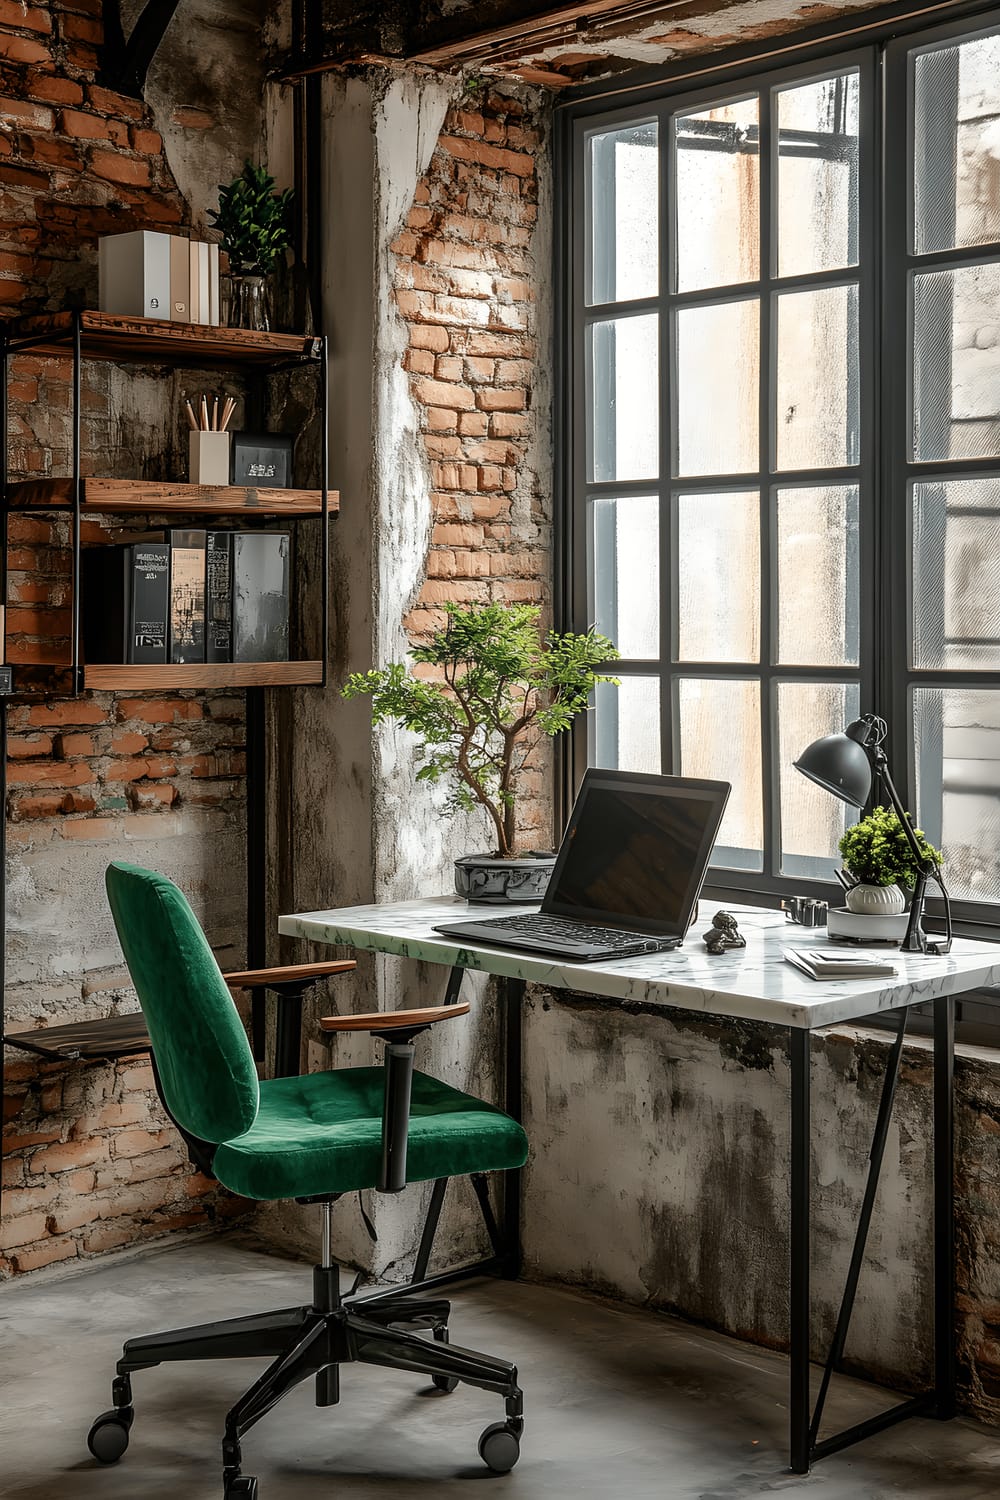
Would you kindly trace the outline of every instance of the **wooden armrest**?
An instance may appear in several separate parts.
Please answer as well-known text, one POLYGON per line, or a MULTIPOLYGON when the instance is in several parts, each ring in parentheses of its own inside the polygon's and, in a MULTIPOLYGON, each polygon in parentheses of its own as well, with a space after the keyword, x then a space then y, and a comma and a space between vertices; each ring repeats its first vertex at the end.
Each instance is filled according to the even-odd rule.
POLYGON ((333 960, 324 962, 227 973, 222 976, 229 987, 250 989, 294 983, 309 982, 331 975, 350 971, 356 969, 356 960, 333 960))
POLYGON ((380 1013, 371 1013, 323 1017, 319 1023, 322 1030, 338 1032, 377 1032, 427 1026, 470 1012, 469 1001, 445 1006, 380 1013))

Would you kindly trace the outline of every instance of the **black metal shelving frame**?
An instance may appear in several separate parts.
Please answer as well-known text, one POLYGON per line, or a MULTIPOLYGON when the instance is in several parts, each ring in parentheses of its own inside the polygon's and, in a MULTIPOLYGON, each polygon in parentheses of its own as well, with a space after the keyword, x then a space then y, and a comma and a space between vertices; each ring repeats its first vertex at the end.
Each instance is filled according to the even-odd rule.
MULTIPOLYGON (((76 698, 87 690, 81 657, 80 572, 84 483, 82 475, 82 401, 84 361, 94 358, 121 364, 168 365, 177 368, 241 368, 249 375, 271 375, 296 366, 313 366, 319 378, 320 452, 320 509, 317 517, 288 516, 288 520, 319 519, 321 525, 320 652, 318 687, 327 686, 329 666, 329 614, 330 532, 329 447, 329 382, 327 337, 273 338, 273 352, 258 337, 239 354, 241 330, 219 329, 216 343, 202 326, 188 343, 180 325, 167 323, 154 337, 159 353, 150 350, 134 320, 124 319, 116 330, 112 320, 78 311, 48 319, 13 320, 0 336, 0 556, 5 600, 11 514, 53 513, 50 507, 10 506, 8 389, 11 361, 24 353, 71 358, 71 506, 72 596, 69 664, 60 667, 19 669, 34 674, 33 685, 69 672, 70 684, 51 695, 76 698)), ((262 968, 266 959, 267 750, 265 685, 246 687, 247 814, 246 843, 247 965, 262 968)), ((146 1050, 135 1017, 111 1017, 44 1032, 6 1033, 6 880, 0 881, 0 1084, 6 1079, 6 1047, 56 1061, 111 1059, 146 1050)), ((0 868, 6 873, 6 759, 9 696, 37 696, 13 685, 8 671, 8 686, 0 678, 0 868)), ((263 1058, 265 1031, 265 993, 253 991, 251 1029, 255 1058, 263 1058)), ((250 516, 253 512, 219 505, 219 517, 250 516)), ((178 690, 166 681, 156 692, 178 690)))

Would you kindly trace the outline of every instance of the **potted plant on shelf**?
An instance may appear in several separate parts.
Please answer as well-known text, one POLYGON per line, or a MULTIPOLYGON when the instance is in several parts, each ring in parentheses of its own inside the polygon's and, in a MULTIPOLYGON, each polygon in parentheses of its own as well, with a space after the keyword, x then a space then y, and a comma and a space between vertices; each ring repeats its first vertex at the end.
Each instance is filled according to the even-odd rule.
MULTIPOLYGON (((898 816, 894 810, 878 806, 866 817, 848 829, 840 840, 839 849, 848 872, 856 882, 847 892, 846 903, 849 911, 858 915, 884 917, 904 912, 905 898, 901 886, 912 887, 919 872, 911 849, 898 816)), ((917 843, 924 857, 940 866, 943 856, 928 841, 921 830, 914 829, 917 843)))
POLYGON ((263 167, 256 167, 248 160, 239 176, 227 185, 219 185, 219 210, 209 210, 209 215, 220 234, 220 245, 229 258, 232 291, 229 320, 231 326, 269 331, 272 322, 268 277, 277 259, 290 246, 290 207, 293 195, 292 188, 277 193, 274 180, 263 167))
POLYGON ((540 901, 555 861, 551 852, 518 851, 517 802, 520 777, 529 766, 536 740, 531 731, 553 737, 565 731, 588 706, 590 694, 599 681, 616 682, 600 668, 619 654, 610 641, 592 629, 584 634, 549 632, 541 638, 538 606, 494 604, 469 608, 446 603, 447 625, 410 653, 410 661, 350 676, 342 691, 344 698, 371 695, 373 723, 393 720, 418 735, 419 781, 448 784, 447 810, 483 811, 495 843, 494 851, 456 859, 456 890, 471 901, 540 901), (413 667, 431 667, 431 674, 417 676, 413 667))

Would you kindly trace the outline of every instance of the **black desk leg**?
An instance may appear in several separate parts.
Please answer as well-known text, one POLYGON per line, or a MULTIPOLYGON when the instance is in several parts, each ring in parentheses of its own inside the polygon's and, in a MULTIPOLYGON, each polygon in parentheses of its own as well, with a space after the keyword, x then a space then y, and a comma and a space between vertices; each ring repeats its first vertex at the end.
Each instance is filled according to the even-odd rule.
POLYGON ((954 1178, 954 1050, 956 1003, 954 997, 939 997, 934 1002, 934 1276, 935 1298, 935 1372, 936 1416, 945 1421, 956 1414, 956 1376, 954 1178))
MULTIPOLYGON (((498 981, 498 998, 505 1057, 504 1090, 504 1109, 515 1121, 522 1122, 522 1034, 525 982, 521 979, 501 977, 498 981)), ((502 1228, 507 1278, 516 1279, 521 1271, 521 1209, 522 1175, 520 1170, 509 1170, 503 1176, 503 1201, 502 1228)))
POLYGON ((791 1086, 790 1133, 790 1305, 789 1314, 790 1374, 789 1414, 790 1424, 790 1467, 794 1473, 808 1473, 810 1464, 810 1046, 810 1033, 796 1027, 789 1031, 791 1086))

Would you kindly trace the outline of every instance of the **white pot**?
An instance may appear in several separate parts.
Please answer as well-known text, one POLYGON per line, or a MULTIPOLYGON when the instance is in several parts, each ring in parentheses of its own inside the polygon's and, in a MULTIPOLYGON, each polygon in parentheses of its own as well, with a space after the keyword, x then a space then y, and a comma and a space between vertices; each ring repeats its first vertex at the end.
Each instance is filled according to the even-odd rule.
POLYGON ((846 895, 846 905, 849 911, 859 915, 886 916, 903 912, 905 908, 905 896, 897 884, 882 886, 861 883, 851 888, 846 895))

